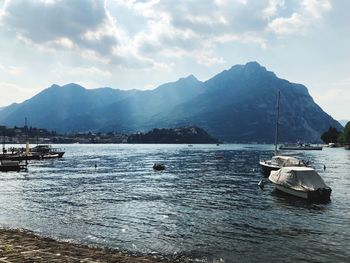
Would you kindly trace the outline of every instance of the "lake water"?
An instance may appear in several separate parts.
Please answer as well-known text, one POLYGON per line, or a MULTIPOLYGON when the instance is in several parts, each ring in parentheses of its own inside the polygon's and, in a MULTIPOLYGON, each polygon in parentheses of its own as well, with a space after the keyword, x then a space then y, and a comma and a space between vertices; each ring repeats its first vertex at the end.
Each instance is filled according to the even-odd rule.
POLYGON ((311 151, 298 154, 313 164, 325 181, 333 190, 330 204, 313 204, 303 200, 279 194, 268 182, 262 192, 257 185, 261 177, 258 164, 259 158, 271 158, 273 145, 194 145, 190 147, 186 145, 60 145, 67 151, 63 159, 31 162, 27 173, 0 173, 0 225, 4 227, 28 229, 43 235, 81 243, 112 247, 135 252, 160 254, 175 258, 179 257, 204 262, 350 262, 350 152, 340 148, 326 148, 322 151, 311 151), (162 172, 155 172, 152 168, 153 162, 164 162, 168 168, 162 172), (323 163, 327 168, 323 172, 323 163))

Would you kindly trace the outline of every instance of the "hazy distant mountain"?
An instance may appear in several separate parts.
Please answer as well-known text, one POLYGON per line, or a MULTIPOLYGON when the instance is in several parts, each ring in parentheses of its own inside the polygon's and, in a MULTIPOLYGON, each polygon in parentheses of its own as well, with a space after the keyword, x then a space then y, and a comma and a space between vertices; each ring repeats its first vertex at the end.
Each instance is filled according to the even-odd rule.
POLYGON ((76 84, 70 84, 63 86, 53 85, 25 102, 18 104, 13 104, 1 111, 0 118, 1 123, 9 125, 23 125, 26 116, 29 121, 29 125, 36 127, 41 127, 61 131, 67 131, 70 127, 77 131, 84 130, 88 130, 102 124, 97 120, 90 117, 94 110, 102 107, 107 104, 115 103, 134 93, 134 91, 127 92, 108 88, 103 88, 92 90, 88 90, 76 84), (73 124, 69 122, 76 116, 81 116, 80 120, 75 120, 73 124))
POLYGON ((199 81, 192 75, 174 82, 162 85, 153 90, 145 91, 124 91, 107 88, 88 90, 76 84, 69 84, 62 87, 54 85, 28 100, 20 104, 13 104, 0 111, 0 123, 8 125, 22 125, 26 116, 31 126, 42 127, 62 132, 81 131, 108 131, 129 132, 149 130, 156 127, 175 127, 187 125, 196 125, 205 129, 214 136, 224 141, 237 142, 272 142, 274 137, 276 97, 279 89, 281 92, 280 141, 320 141, 320 135, 331 126, 340 129, 340 124, 322 110, 313 100, 304 85, 291 83, 278 77, 255 62, 251 62, 244 65, 237 65, 216 75, 212 78, 204 82, 199 81))
POLYGON ((136 131, 154 128, 153 124, 154 122, 153 117, 162 112, 169 112, 175 107, 191 100, 204 92, 202 85, 203 83, 199 81, 192 75, 186 78, 182 78, 175 82, 164 84, 153 90, 145 91, 134 94, 117 103, 114 103, 101 108, 95 112, 95 117, 101 119, 105 119, 105 124, 99 128, 105 131, 114 130, 129 130, 136 131))
POLYGON ((340 120, 338 121, 344 128, 345 126, 349 121, 350 120, 348 120, 340 120))

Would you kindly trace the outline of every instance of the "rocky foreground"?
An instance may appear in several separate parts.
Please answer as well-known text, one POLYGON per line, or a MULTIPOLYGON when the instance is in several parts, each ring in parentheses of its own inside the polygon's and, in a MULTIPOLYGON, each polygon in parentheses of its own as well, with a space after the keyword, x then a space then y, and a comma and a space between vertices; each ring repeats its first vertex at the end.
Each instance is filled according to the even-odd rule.
POLYGON ((164 258, 147 255, 138 255, 105 248, 99 248, 59 241, 49 238, 41 237, 30 232, 26 231, 16 230, 0 229, 0 262, 65 262, 69 263, 74 262, 112 262, 129 263, 133 262, 148 263, 156 263, 185 262, 181 260, 170 261, 164 258))

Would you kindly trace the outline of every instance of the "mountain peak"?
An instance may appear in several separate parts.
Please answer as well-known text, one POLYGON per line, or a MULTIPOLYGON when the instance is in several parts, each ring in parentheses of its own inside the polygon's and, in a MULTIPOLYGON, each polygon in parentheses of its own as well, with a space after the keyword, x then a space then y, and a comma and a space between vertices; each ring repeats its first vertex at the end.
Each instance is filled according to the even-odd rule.
MULTIPOLYGON (((260 75, 261 76, 266 76, 277 77, 274 72, 267 70, 266 67, 263 66, 258 63, 259 62, 253 61, 249 61, 251 62, 248 62, 244 65, 238 65, 236 66, 240 68, 240 70, 243 70, 246 74, 256 76, 260 75)), ((231 68, 235 68, 235 66, 231 68)))
POLYGON ((266 72, 268 70, 263 66, 261 66, 258 62, 254 61, 252 61, 247 63, 243 66, 246 68, 253 71, 262 71, 266 72))
POLYGON ((179 81, 191 81, 194 82, 192 81, 198 82, 199 80, 192 74, 186 77, 180 78, 179 81))
POLYGON ((71 83, 67 84, 63 86, 62 87, 62 88, 77 89, 84 89, 85 91, 85 88, 75 83, 71 83))
POLYGON ((250 61, 246 63, 245 66, 248 67, 253 67, 262 68, 266 68, 262 66, 256 61, 250 61))
POLYGON ((253 73, 262 72, 267 72, 267 69, 263 66, 261 66, 258 62, 254 61, 249 61, 251 62, 248 62, 244 65, 239 64, 231 67, 230 71, 233 70, 242 70, 253 73))
POLYGON ((59 88, 62 87, 56 84, 52 84, 49 88, 59 88))

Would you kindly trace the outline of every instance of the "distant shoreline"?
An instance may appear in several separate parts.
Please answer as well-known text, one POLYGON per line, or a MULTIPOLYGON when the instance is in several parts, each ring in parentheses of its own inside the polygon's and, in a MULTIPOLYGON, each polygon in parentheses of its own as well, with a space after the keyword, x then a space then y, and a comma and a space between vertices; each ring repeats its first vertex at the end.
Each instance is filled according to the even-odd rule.
POLYGON ((202 143, 206 144, 219 143, 221 141, 208 134, 204 129, 194 126, 181 127, 177 128, 155 128, 152 130, 145 133, 140 132, 129 134, 116 133, 112 132, 106 133, 94 133, 90 132, 88 133, 66 134, 65 135, 54 132, 50 132, 44 129, 30 128, 29 130, 26 126, 22 128, 9 128, 0 126, 0 133, 2 131, 3 136, 2 140, 3 144, 19 144, 28 142, 32 144, 50 144, 55 143, 59 144, 90 143, 98 143, 102 144, 111 143, 129 143, 133 144, 140 143, 150 144, 154 143, 165 144, 198 144, 202 143))
MULTIPOLYGON (((58 241, 52 238, 44 237, 38 235, 30 231, 26 230, 10 229, 0 228, 0 258, 10 262, 83 262, 112 262, 129 263, 133 262, 148 263, 170 263, 181 262, 178 260, 168 260, 161 256, 145 255, 108 248, 103 248, 61 241, 58 241)), ((180 260, 184 263, 184 258, 180 260)))

